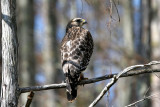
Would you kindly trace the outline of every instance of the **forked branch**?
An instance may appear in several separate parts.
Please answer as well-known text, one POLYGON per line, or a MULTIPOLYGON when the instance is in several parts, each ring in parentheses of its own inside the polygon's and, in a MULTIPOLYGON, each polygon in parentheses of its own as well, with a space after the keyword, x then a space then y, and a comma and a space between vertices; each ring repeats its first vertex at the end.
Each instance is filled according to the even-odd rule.
MULTIPOLYGON (((105 80, 113 78, 114 76, 118 76, 119 74, 119 78, 133 76, 142 74, 151 73, 160 72, 160 69, 151 69, 150 67, 151 65, 155 65, 160 64, 160 61, 153 61, 147 64, 141 65, 135 65, 128 67, 122 71, 131 71, 129 72, 125 72, 121 73, 123 72, 113 74, 109 74, 99 77, 86 80, 81 81, 79 84, 80 85, 85 84, 89 84, 105 80)), ((39 91, 53 89, 65 88, 66 87, 66 83, 62 83, 58 84, 52 84, 39 86, 23 87, 18 90, 22 93, 24 93, 32 91, 39 91)))
POLYGON ((115 76, 114 75, 114 79, 113 77, 112 79, 104 88, 98 96, 89 106, 90 107, 92 107, 96 105, 103 97, 115 83, 118 81, 119 77, 120 77, 124 74, 127 73, 132 70, 136 69, 147 68, 151 66, 152 65, 159 64, 159 61, 153 61, 147 64, 141 65, 136 65, 125 68, 124 70, 120 72, 115 76))

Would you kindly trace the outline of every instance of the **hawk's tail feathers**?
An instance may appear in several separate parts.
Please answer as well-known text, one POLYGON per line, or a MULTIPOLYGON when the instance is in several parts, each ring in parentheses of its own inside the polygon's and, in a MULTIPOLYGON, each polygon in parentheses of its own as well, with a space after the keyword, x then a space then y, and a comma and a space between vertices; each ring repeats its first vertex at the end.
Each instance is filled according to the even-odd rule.
POLYGON ((66 77, 66 83, 67 85, 66 90, 67 98, 69 102, 72 102, 76 99, 77 95, 77 81, 76 81, 72 78, 66 77))
POLYGON ((70 94, 67 90, 66 92, 67 94, 67 98, 69 102, 72 102, 76 99, 77 95, 77 90, 72 90, 70 94))

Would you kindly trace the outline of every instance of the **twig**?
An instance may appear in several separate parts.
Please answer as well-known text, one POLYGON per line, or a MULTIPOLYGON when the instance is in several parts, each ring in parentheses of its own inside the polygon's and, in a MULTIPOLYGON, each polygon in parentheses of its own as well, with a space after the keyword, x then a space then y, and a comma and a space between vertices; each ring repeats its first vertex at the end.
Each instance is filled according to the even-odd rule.
POLYGON ((145 91, 144 96, 145 98, 150 89, 150 87, 145 91))
MULTIPOLYGON (((133 70, 134 68, 134 71, 132 72, 123 73, 119 78, 123 77, 127 77, 132 76, 143 74, 156 72, 160 72, 160 69, 146 69, 145 66, 149 66, 153 65, 160 64, 160 61, 154 61, 154 63, 152 62, 153 63, 148 63, 148 65, 144 64, 146 65, 137 65, 131 66, 129 67, 133 68, 128 70, 133 70), (138 69, 139 70, 136 69, 136 71, 134 66, 136 66, 136 68, 142 68, 140 70, 138 69)), ((55 89, 64 88, 66 87, 66 83, 61 83, 59 84, 54 84, 39 86, 23 87, 19 89, 20 91, 20 93, 24 93, 32 91, 39 91, 44 90, 55 89)), ((86 80, 81 81, 79 84, 80 85, 84 84, 88 84, 97 82, 102 81, 104 80, 113 78, 114 76, 118 75, 116 72, 115 74, 111 74, 99 77, 86 80)), ((125 70, 124 68, 123 72, 125 70)))
POLYGON ((116 11, 118 15, 118 20, 120 23, 120 18, 119 13, 117 7, 117 6, 114 0, 113 1, 113 3, 116 9, 116 11))
POLYGON ((160 79, 160 76, 158 75, 154 72, 153 72, 156 77, 160 79))
POLYGON ((98 96, 89 106, 90 107, 92 107, 96 105, 102 98, 105 94, 107 92, 108 92, 111 87, 116 83, 120 76, 134 69, 138 69, 141 68, 146 67, 157 64, 158 63, 159 65, 160 62, 158 61, 153 61, 147 64, 141 65, 136 65, 125 68, 125 69, 112 78, 111 82, 108 83, 101 92, 98 96))
POLYGON ((111 87, 115 84, 118 79, 119 78, 115 78, 118 76, 114 76, 111 81, 111 82, 108 83, 98 96, 89 106, 90 107, 92 107, 96 105, 101 99, 105 94, 105 93, 109 91, 110 87, 111 87))
POLYGON ((30 107, 30 105, 34 96, 34 95, 33 91, 31 91, 27 98, 27 101, 25 107, 30 107))
POLYGON ((137 105, 136 104, 146 100, 147 99, 149 99, 159 94, 160 94, 160 93, 155 93, 157 94, 153 94, 149 96, 143 98, 137 101, 126 106, 124 107, 129 107, 137 105))
POLYGON ((117 75, 121 76, 120 75, 125 73, 134 69, 142 68, 145 67, 143 68, 148 67, 150 67, 152 65, 160 64, 160 61, 151 61, 150 63, 146 64, 142 65, 144 64, 139 65, 135 65, 125 68, 122 72, 117 75))

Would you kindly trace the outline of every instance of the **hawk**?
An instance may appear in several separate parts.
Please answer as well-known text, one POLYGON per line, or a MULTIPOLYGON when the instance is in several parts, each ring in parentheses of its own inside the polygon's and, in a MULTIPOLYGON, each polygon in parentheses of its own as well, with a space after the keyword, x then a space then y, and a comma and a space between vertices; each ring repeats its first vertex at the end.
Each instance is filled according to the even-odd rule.
POLYGON ((67 97, 68 101, 71 102, 77 97, 77 86, 79 81, 83 78, 82 75, 82 71, 84 71, 89 63, 93 50, 93 40, 91 35, 89 31, 88 30, 83 28, 82 26, 87 23, 84 19, 80 18, 74 18, 68 23, 66 29, 66 33, 61 43, 61 61, 64 74, 66 78, 66 80, 65 80, 67 85, 66 89, 67 97))

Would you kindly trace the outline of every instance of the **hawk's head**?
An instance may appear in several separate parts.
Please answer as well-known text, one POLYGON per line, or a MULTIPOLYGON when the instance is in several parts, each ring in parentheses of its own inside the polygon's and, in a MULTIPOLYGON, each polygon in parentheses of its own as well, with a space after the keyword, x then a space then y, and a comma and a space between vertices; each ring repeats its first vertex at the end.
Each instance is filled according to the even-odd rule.
POLYGON ((85 19, 79 18, 74 18, 67 24, 67 28, 70 28, 74 26, 78 26, 81 27, 85 24, 87 24, 87 21, 85 19))

